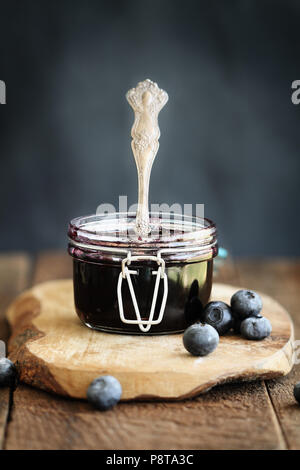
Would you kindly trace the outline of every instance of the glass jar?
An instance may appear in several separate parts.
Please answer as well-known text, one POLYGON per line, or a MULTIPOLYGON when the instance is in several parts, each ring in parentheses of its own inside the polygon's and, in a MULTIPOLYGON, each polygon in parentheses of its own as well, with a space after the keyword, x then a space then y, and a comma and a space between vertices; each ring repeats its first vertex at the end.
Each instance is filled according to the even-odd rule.
POLYGON ((68 231, 69 239, 68 252, 73 258, 74 300, 77 314, 84 324, 91 328, 107 332, 134 334, 166 334, 182 332, 189 325, 200 319, 201 313, 209 299, 212 285, 213 259, 217 253, 216 227, 210 220, 165 213, 150 213, 151 234, 146 238, 138 238, 135 232, 135 213, 111 213, 76 218, 70 222, 68 231))

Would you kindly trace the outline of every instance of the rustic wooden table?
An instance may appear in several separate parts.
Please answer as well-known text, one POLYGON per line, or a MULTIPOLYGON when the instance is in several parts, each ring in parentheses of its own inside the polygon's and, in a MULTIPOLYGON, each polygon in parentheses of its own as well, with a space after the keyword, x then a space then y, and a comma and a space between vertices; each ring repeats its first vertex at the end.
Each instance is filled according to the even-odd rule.
MULTIPOLYGON (((300 449, 300 409, 293 397, 293 384, 300 379, 300 367, 296 365, 290 375, 282 379, 220 386, 195 399, 177 403, 121 403, 114 409, 104 413, 94 411, 85 401, 68 400, 22 385, 15 391, 11 401, 8 389, 0 389, 0 448, 9 449, 197 449, 300 449)), ((299 302, 300 280, 300 260, 288 259, 239 259, 234 262, 228 260, 215 277, 218 281, 260 290, 272 296, 285 306, 292 315, 295 326, 295 339, 300 338, 300 307, 299 302)), ((7 340, 9 333, 4 314, 7 305, 18 293, 36 283, 57 278, 71 277, 71 261, 66 254, 50 252, 41 254, 34 258, 24 254, 10 254, 0 255, 0 339, 7 340)))

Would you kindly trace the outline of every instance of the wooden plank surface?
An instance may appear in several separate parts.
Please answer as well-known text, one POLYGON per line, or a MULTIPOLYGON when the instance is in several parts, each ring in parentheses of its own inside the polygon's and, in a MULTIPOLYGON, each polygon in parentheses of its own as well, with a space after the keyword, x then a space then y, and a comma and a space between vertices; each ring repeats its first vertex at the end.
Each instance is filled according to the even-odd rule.
POLYGON ((216 389, 194 400, 177 403, 122 403, 116 408, 104 413, 94 411, 87 403, 64 399, 22 386, 15 392, 13 418, 9 425, 9 431, 6 445, 6 449, 160 449, 276 449, 285 447, 281 439, 274 414, 270 406, 269 398, 263 383, 256 382, 248 384, 225 386, 216 389))
MULTIPOLYGON (((0 255, 0 340, 6 342, 9 334, 8 325, 5 319, 5 311, 8 305, 13 299, 17 295, 23 290, 29 286, 30 280, 30 273, 31 263, 29 258, 24 254, 13 254, 9 255, 0 255)), ((6 427, 10 409, 10 393, 8 388, 0 389, 0 449, 3 448, 6 427)))
MULTIPOLYGON (((14 394, 14 404, 11 421, 9 423, 5 448, 10 449, 281 449, 286 447, 286 440, 271 402, 269 393, 264 382, 256 382, 249 384, 236 384, 221 386, 193 400, 176 403, 124 403, 105 413, 94 411, 88 403, 60 398, 25 386, 20 386, 14 394)), ((71 263, 66 255, 50 254, 39 256, 34 276, 34 280, 39 282, 53 278, 63 278, 71 276, 71 263)), ((240 285, 240 271, 233 262, 228 262, 219 273, 218 281, 240 285)), ((261 290, 259 274, 256 273, 256 280, 261 290)))

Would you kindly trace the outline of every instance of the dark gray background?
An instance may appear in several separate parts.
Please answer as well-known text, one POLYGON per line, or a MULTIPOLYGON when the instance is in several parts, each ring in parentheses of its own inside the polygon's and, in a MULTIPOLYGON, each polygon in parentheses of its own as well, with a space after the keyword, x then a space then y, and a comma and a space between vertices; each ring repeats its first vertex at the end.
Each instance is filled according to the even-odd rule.
POLYGON ((66 246, 67 222, 75 216, 93 213, 102 202, 117 203, 119 194, 127 194, 130 205, 136 201, 137 187, 135 166, 130 147, 130 130, 134 116, 125 98, 125 92, 140 80, 151 78, 169 92, 169 102, 160 115, 160 149, 153 167, 150 197, 152 202, 205 203, 205 214, 218 224, 222 244, 237 255, 299 255, 300 106, 291 104, 291 82, 300 78, 300 1, 266 0, 206 1, 145 0, 109 1, 0 1, 1 26, 0 33, 0 78, 7 84, 7 104, 0 107, 0 188, 1 194, 0 217, 1 223, 0 250, 62 248, 66 246))

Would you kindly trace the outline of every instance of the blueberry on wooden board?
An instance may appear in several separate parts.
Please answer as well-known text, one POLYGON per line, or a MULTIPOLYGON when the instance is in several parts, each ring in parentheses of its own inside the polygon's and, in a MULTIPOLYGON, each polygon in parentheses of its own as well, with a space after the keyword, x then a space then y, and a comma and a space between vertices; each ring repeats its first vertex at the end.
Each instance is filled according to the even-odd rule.
POLYGON ((10 387, 15 388, 17 384, 17 379, 18 377, 17 370, 14 364, 7 358, 3 357, 1 358, 0 359, 0 387, 10 387))
POLYGON ((269 336, 272 330, 271 322, 266 318, 261 316, 259 317, 249 317, 242 321, 240 328, 241 334, 246 338, 252 340, 261 340, 269 336))
POLYGON ((207 304, 204 310, 203 317, 203 322, 208 324, 214 327, 220 335, 226 334, 233 326, 233 319, 230 307, 225 303, 221 301, 212 301, 207 304))
POLYGON ((184 346, 189 353, 195 356, 204 356, 209 354, 215 350, 218 345, 219 341, 219 335, 215 328, 208 324, 199 323, 195 323, 186 329, 183 335, 183 342, 184 346))
POLYGON ((231 298, 231 307, 233 315, 241 320, 249 317, 258 316, 262 309, 262 301, 260 296, 255 292, 251 290, 238 290, 231 298))
POLYGON ((117 379, 113 376, 105 375, 97 378, 92 382, 88 388, 87 393, 87 398, 90 403, 96 408, 102 411, 108 410, 114 406, 118 403, 121 397, 122 393, 122 389, 121 385, 117 379))
MULTIPOLYGON (((233 329, 235 333, 240 334, 241 332, 241 325, 244 320, 242 320, 238 318, 233 316, 233 329)), ((262 315, 258 314, 256 317, 252 317, 255 318, 262 318, 262 315)))

